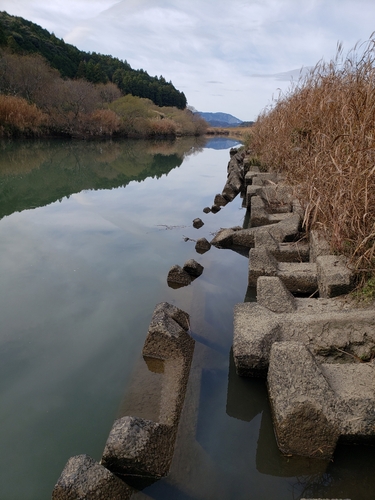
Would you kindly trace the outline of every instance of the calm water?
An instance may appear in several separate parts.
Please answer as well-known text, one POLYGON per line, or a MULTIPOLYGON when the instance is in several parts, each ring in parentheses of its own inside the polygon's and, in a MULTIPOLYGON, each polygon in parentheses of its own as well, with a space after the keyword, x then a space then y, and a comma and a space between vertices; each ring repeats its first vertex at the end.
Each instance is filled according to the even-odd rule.
POLYGON ((235 252, 214 249, 203 255, 195 253, 193 239, 205 236, 209 241, 220 227, 242 225, 245 214, 238 199, 215 215, 201 212, 224 186, 231 142, 216 139, 205 144, 180 140, 174 143, 118 142, 113 143, 47 142, 4 143, 0 145, 0 437, 0 500, 47 500, 69 456, 86 453, 98 460, 127 390, 142 349, 153 308, 160 301, 169 301, 190 313, 193 334, 197 343, 187 399, 170 476, 146 489, 141 497, 164 500, 295 499, 305 496, 363 499, 375 498, 374 448, 342 447, 331 464, 283 458, 276 448, 264 382, 239 379, 235 374, 231 357, 233 306, 246 298, 248 260, 235 252), (166 285, 168 269, 193 257, 204 266, 204 274, 188 287, 175 290, 166 285), (190 225, 195 217, 201 217, 206 224, 198 231, 190 225))

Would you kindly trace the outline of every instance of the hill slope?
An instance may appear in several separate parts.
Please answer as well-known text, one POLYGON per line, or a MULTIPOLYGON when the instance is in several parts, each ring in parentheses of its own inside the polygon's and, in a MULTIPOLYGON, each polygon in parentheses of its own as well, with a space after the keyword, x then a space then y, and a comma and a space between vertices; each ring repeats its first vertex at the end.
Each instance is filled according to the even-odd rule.
POLYGON ((0 15, 0 48, 5 48, 19 54, 30 54, 37 53, 43 56, 51 66, 59 71, 62 77, 72 78, 83 78, 93 83, 101 83, 112 82, 116 84, 124 94, 129 94, 150 99, 159 106, 174 106, 180 109, 185 109, 187 101, 184 93, 177 90, 171 82, 167 82, 163 77, 152 77, 144 70, 134 70, 127 62, 111 56, 81 51, 74 46, 66 43, 38 25, 20 17, 12 16, 3 11, 0 15))

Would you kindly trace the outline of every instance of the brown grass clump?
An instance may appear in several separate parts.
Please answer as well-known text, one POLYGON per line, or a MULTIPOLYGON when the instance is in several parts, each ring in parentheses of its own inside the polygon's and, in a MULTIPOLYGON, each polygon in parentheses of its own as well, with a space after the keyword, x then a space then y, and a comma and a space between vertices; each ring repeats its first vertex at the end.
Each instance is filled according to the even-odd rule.
POLYGON ((265 165, 282 172, 289 183, 295 186, 296 195, 306 210, 304 224, 307 231, 317 227, 324 230, 329 238, 332 251, 347 254, 358 273, 374 273, 375 268, 375 34, 362 46, 355 46, 344 58, 341 44, 339 43, 336 58, 328 63, 322 61, 306 76, 277 99, 272 107, 261 114, 251 131, 249 146, 265 165))
POLYGON ((45 122, 45 115, 37 108, 35 104, 30 104, 23 98, 1 95, 0 93, 0 135, 17 135, 17 133, 28 134, 36 134, 40 132, 40 128, 45 122))

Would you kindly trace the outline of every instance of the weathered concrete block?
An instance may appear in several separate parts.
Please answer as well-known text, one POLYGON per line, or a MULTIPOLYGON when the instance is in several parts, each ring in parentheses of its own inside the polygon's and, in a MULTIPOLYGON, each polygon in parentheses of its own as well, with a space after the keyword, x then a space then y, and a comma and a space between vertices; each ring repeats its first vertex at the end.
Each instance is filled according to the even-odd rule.
POLYGON ((212 210, 210 211, 214 214, 218 213, 221 209, 220 207, 216 205, 212 205, 210 210, 212 210))
POLYGON ((283 282, 288 289, 289 290, 294 293, 312 295, 318 291, 317 268, 315 264, 307 262, 298 263, 280 262, 278 265, 278 270, 277 275, 283 282))
POLYGON ((271 252, 277 260, 279 262, 309 262, 310 258, 310 249, 309 242, 305 240, 295 242, 287 243, 280 243, 275 251, 271 249, 271 252))
POLYGON ((211 208, 209 207, 205 207, 203 210, 204 213, 207 214, 211 212, 211 208))
POLYGON ((263 199, 259 196, 253 196, 251 199, 251 210, 250 223, 251 227, 262 226, 270 224, 269 213, 267 212, 265 203, 263 199))
POLYGON ((355 284, 354 280, 354 276, 352 272, 348 267, 348 261, 345 256, 325 255, 323 255, 316 257, 318 284, 320 297, 327 298, 349 293, 353 289, 355 284))
POLYGON ((211 245, 212 245, 219 248, 229 248, 232 246, 233 242, 233 235, 235 231, 232 230, 234 229, 221 229, 215 236, 211 241, 211 245))
POLYGON ((104 467, 87 455, 79 455, 69 459, 63 470, 61 475, 56 484, 52 493, 52 500, 125 500, 129 499, 133 490, 124 482, 104 467))
POLYGON ((243 229, 233 232, 232 237, 232 245, 237 246, 242 246, 250 249, 250 248, 254 247, 255 239, 255 228, 251 228, 247 229, 243 229))
POLYGON ((190 362, 194 348, 194 341, 188 332, 189 328, 189 315, 180 309, 170 304, 163 302, 156 306, 151 320, 142 353, 144 357, 150 357, 160 359, 169 359, 178 357, 185 358, 190 362))
POLYGON ((166 302, 161 302, 156 305, 154 309, 150 327, 154 325, 154 324, 158 324, 158 319, 159 317, 163 318, 165 314, 173 320, 186 331, 189 331, 190 327, 190 319, 189 314, 177 307, 173 305, 166 302))
POLYGON ((312 230, 309 235, 310 249, 310 262, 316 262, 317 257, 324 255, 330 255, 330 245, 322 231, 312 230))
POLYGON ((230 202, 234 200, 238 194, 238 191, 236 190, 228 184, 226 184, 223 189, 222 194, 223 197, 230 202))
POLYGON ((202 227, 204 225, 203 221, 199 218, 195 218, 193 221, 193 227, 198 229, 202 227))
POLYGON ((239 374, 251 374, 257 370, 257 366, 262 366, 262 371, 268 365, 270 352, 269 345, 270 335, 277 325, 278 331, 277 340, 284 341, 296 341, 304 343, 320 362, 347 362, 355 358, 366 360, 372 359, 375 351, 375 312, 372 308, 364 309, 350 309, 344 304, 331 299, 294 299, 298 309, 291 313, 276 313, 262 306, 252 303, 237 304, 234 309, 234 332, 233 347, 234 360, 239 374), (259 337, 260 332, 265 337, 263 354, 258 353, 255 362, 252 356, 253 351, 258 349, 262 341, 259 337), (262 329, 256 330, 260 317, 267 318, 267 322, 262 322, 262 329))
POLYGON ((340 430, 341 435, 344 440, 361 442, 368 438, 375 438, 375 363, 354 363, 336 364, 326 363, 321 365, 321 370, 335 394, 337 401, 334 409, 339 416, 340 430))
POLYGON ((249 265, 248 282, 249 286, 256 286, 257 280, 259 276, 276 276, 278 271, 278 263, 276 260, 267 249, 266 247, 262 246, 261 247, 251 248, 249 254, 249 265))
POLYGON ((250 185, 248 185, 246 189, 245 196, 246 203, 246 207, 249 208, 251 207, 251 202, 252 198, 256 196, 260 196, 262 192, 262 186, 250 185))
POLYGON ((248 280, 249 286, 256 286, 257 280, 260 276, 278 276, 281 280, 291 292, 296 293, 311 294, 317 291, 318 287, 317 280, 317 272, 316 265, 311 263, 300 263, 278 262, 272 254, 265 246, 261 246, 250 249, 249 256, 249 267, 248 280))
POLYGON ((115 474, 125 478, 128 476, 142 476, 148 478, 158 479, 164 476, 168 473, 173 452, 175 433, 173 427, 162 424, 137 417, 126 416, 115 421, 106 443, 102 458, 102 464, 115 474))
POLYGON ((193 259, 191 259, 184 263, 183 270, 186 271, 191 277, 195 278, 198 277, 203 273, 204 267, 193 259))
POLYGON ((258 377, 263 376, 267 373, 269 358, 269 354, 272 346, 275 341, 279 340, 281 332, 279 323, 276 317, 267 314, 268 310, 254 303, 236 304, 234 311, 234 329, 233 352, 237 374, 243 376, 253 376, 258 377), (251 321, 248 321, 247 313, 251 308, 251 321))
POLYGON ((179 287, 186 286, 190 285, 191 281, 191 276, 178 265, 173 265, 175 266, 172 266, 168 273, 167 280, 169 286, 174 287, 179 287))
POLYGON ((225 198, 222 194, 217 194, 214 199, 214 204, 221 207, 226 206, 229 200, 225 198))
POLYGON ((211 243, 205 238, 201 238, 197 240, 195 247, 196 252, 202 254, 210 250, 211 247, 211 243))
POLYGON ((262 276, 258 278, 257 285, 257 301, 259 305, 265 307, 270 310, 277 313, 287 313, 295 311, 297 308, 296 301, 294 297, 278 277, 270 277, 262 276))
POLYGON ((297 342, 277 342, 272 345, 268 375, 268 385, 270 401, 273 413, 275 430, 279 448, 283 453, 328 459, 332 456, 340 434, 339 424, 332 409, 335 399, 335 395, 314 358, 305 345, 297 342))

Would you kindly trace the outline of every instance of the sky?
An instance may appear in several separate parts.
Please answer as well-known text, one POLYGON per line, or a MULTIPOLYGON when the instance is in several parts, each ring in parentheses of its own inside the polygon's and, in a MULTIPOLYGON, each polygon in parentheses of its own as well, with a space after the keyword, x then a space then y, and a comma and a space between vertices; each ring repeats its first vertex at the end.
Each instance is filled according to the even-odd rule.
POLYGON ((322 59, 328 61, 335 56, 338 42, 342 42, 346 53, 358 43, 365 43, 375 29, 375 0, 0 0, 0 10, 22 17, 39 25, 84 51, 111 55, 126 61, 135 69, 143 69, 153 76, 162 76, 185 94, 189 105, 200 111, 229 113, 244 121, 255 120, 259 114, 290 88, 292 78, 296 81, 301 69, 311 68, 322 59))

